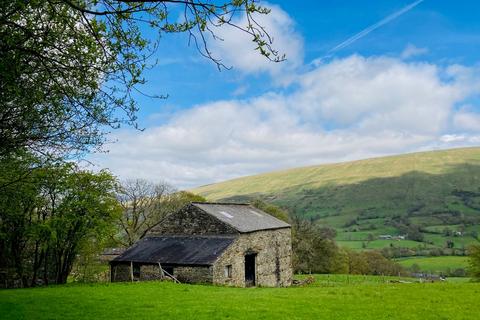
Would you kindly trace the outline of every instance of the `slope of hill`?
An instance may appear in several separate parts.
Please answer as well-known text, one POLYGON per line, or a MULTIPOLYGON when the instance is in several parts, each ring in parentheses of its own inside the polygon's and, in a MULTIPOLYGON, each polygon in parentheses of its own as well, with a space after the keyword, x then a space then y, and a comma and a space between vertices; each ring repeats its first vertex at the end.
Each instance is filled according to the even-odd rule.
POLYGON ((391 246, 438 248, 452 247, 461 249, 470 243, 477 241, 480 228, 480 148, 464 148, 402 155, 292 169, 245 177, 200 187, 191 191, 200 194, 213 201, 247 201, 254 198, 260 198, 286 208, 292 213, 313 219, 322 224, 336 228, 338 234, 337 238, 343 245, 355 248, 379 248, 391 246), (411 241, 400 242, 379 235, 389 235, 393 236, 406 235, 411 241))

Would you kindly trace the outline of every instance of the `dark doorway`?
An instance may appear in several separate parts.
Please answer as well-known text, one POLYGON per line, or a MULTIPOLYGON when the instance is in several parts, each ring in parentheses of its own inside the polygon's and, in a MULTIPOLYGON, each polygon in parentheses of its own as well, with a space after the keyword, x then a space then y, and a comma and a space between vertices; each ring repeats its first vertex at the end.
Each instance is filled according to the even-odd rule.
POLYGON ((256 254, 249 254, 245 255, 245 283, 247 287, 250 286, 255 286, 255 266, 256 254))
POLYGON ((175 269, 171 266, 163 266, 162 264, 162 268, 163 270, 166 274, 166 276, 173 276, 174 270, 175 269))

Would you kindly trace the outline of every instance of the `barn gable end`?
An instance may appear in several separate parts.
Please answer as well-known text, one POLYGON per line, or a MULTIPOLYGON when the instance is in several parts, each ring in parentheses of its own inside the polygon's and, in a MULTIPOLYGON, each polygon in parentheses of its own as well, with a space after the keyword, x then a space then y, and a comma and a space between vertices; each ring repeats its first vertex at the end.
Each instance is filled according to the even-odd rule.
POLYGON ((193 204, 189 204, 177 212, 170 214, 166 217, 155 227, 150 232, 149 236, 166 235, 179 235, 183 234, 188 235, 233 235, 238 234, 238 231, 231 226, 209 214, 199 208, 193 204))

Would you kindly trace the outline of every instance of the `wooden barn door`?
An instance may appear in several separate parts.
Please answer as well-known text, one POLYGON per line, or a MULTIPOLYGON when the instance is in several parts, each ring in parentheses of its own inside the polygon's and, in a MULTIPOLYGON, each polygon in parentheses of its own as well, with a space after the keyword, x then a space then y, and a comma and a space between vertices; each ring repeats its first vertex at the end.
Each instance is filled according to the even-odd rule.
POLYGON ((256 254, 249 254, 245 255, 245 284, 247 287, 256 285, 256 280, 255 282, 256 277, 255 272, 256 267, 255 266, 256 254))

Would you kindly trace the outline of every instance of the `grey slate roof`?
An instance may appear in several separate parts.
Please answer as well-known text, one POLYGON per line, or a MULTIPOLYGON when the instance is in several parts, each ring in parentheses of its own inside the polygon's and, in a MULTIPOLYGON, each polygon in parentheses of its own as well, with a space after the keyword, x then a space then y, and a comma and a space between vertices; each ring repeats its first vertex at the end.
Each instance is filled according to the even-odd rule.
POLYGON ((157 236, 155 237, 148 237, 141 240, 127 250, 121 255, 112 260, 110 263, 121 262, 158 263, 169 265, 211 265, 229 245, 236 239, 232 237, 192 236, 157 236))
POLYGON ((247 204, 208 203, 204 203, 194 202, 193 205, 231 226, 241 233, 245 233, 262 230, 285 228, 291 227, 289 224, 247 204))

